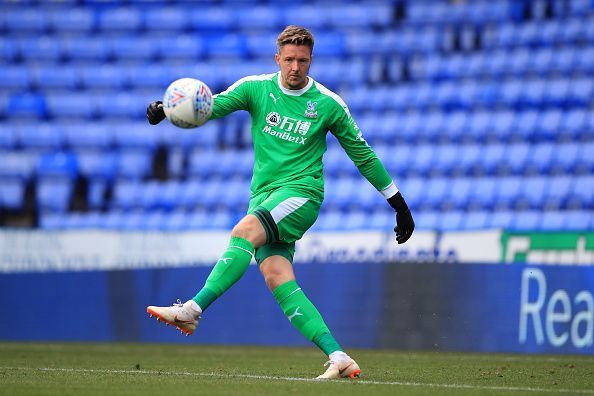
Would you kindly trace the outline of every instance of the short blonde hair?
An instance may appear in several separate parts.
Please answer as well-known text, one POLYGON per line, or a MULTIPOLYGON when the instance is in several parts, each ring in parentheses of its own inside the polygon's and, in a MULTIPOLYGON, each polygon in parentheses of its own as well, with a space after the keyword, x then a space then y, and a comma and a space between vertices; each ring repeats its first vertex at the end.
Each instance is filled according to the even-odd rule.
POLYGON ((310 47, 310 53, 314 52, 313 51, 314 43, 314 38, 311 32, 306 28, 294 25, 289 25, 280 33, 277 39, 277 46, 279 54, 283 46, 288 44, 299 45, 304 45, 310 47))

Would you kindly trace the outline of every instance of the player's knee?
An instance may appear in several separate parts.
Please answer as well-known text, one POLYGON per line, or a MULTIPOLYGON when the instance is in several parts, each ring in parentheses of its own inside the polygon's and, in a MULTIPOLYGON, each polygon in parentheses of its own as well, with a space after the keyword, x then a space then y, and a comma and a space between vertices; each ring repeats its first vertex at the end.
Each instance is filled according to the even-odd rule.
POLYGON ((247 216, 232 228, 231 235, 233 237, 237 237, 245 239, 249 241, 256 247, 261 246, 266 240, 266 235, 258 219, 253 216, 247 216))

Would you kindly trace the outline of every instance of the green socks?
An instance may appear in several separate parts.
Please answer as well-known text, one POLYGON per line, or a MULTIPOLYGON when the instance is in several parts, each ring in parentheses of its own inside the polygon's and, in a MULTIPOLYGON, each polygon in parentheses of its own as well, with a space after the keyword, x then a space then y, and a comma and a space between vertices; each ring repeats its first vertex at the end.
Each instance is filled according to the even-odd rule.
POLYGON ((318 310, 305 295, 301 289, 295 281, 289 281, 276 288, 273 292, 274 297, 289 320, 306 338, 313 342, 327 355, 336 351, 342 351, 342 349, 332 335, 318 310))
POLYGON ((204 286, 193 299, 203 311, 213 302, 241 278, 248 268, 255 251, 253 245, 248 240, 232 236, 228 248, 217 262, 207 279, 204 286))

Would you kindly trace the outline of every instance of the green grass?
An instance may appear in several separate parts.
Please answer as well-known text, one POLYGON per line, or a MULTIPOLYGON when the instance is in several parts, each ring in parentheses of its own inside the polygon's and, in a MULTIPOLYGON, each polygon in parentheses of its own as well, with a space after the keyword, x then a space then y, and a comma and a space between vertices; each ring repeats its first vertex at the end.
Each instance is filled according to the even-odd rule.
POLYGON ((363 377, 359 379, 324 382, 309 380, 323 371, 324 356, 315 349, 179 345, 129 344, 116 343, 96 344, 50 343, 0 343, 0 395, 176 395, 258 395, 269 394, 306 395, 337 394, 342 396, 358 394, 373 395, 444 395, 587 394, 594 395, 594 356, 565 356, 470 354, 435 352, 418 353, 370 350, 355 350, 349 351, 362 367, 363 377))

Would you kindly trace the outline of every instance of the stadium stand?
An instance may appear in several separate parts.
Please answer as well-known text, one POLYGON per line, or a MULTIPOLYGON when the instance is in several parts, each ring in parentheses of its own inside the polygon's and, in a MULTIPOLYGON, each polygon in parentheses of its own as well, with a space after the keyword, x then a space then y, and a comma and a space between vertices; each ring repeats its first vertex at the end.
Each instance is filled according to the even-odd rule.
MULTIPOLYGON (((0 208, 13 216, 0 216, 0 226, 10 226, 13 218, 33 213, 30 225, 48 229, 83 228, 180 230, 202 228, 229 228, 246 210, 252 162, 249 122, 245 114, 236 114, 193 131, 177 130, 168 124, 151 127, 144 120, 145 105, 161 96, 167 84, 177 78, 191 76, 204 80, 216 93, 246 75, 274 72, 275 35, 288 23, 310 26, 316 37, 315 58, 310 75, 343 96, 368 142, 372 145, 409 201, 420 229, 468 230, 498 227, 521 230, 581 230, 594 228, 594 1, 575 0, 537 1, 518 0, 453 2, 447 1, 422 2, 399 0, 378 2, 306 1, 295 6, 282 2, 224 0, 190 4, 184 1, 14 1, 0 1, 0 208), (221 194, 231 188, 237 193, 221 194)), ((393 219, 378 193, 364 181, 330 135, 325 159, 326 199, 315 230, 390 229, 393 219)))

